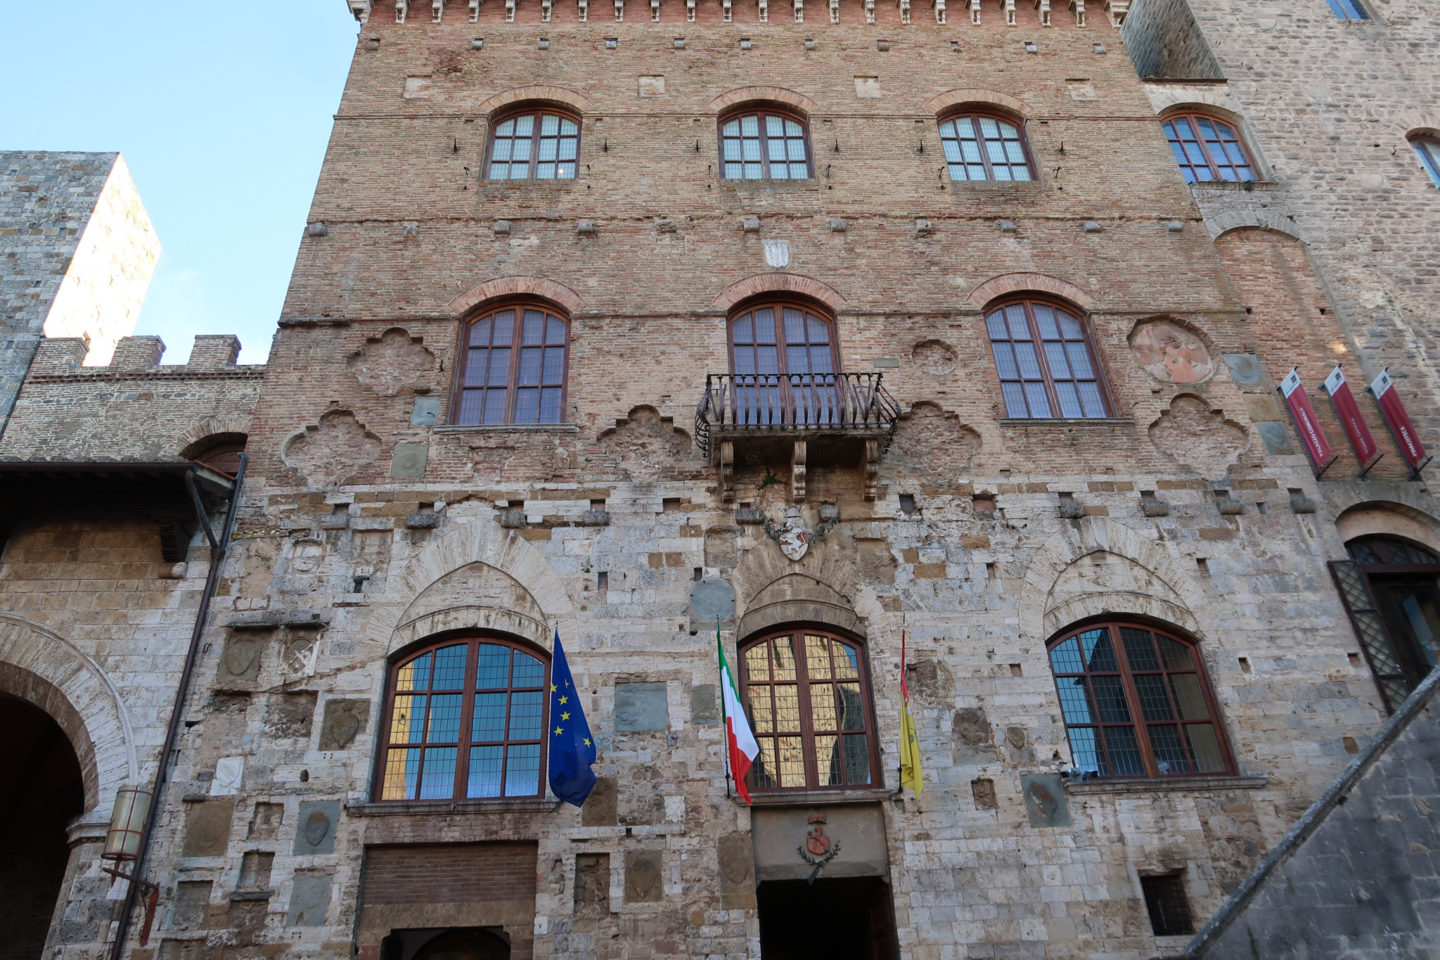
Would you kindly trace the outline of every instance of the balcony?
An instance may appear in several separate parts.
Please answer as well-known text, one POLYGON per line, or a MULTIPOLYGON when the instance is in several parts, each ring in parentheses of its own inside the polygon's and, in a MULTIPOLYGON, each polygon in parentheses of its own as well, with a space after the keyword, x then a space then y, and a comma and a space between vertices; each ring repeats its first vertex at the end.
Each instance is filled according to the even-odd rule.
POLYGON ((902 410, 882 385, 883 373, 828 373, 824 374, 710 374, 695 419, 696 445, 721 468, 722 491, 725 501, 733 500, 737 454, 743 463, 773 462, 788 456, 791 468, 791 494, 795 502, 805 501, 807 467, 847 459, 857 448, 862 460, 866 500, 874 500, 878 481, 878 462, 890 440, 902 410))

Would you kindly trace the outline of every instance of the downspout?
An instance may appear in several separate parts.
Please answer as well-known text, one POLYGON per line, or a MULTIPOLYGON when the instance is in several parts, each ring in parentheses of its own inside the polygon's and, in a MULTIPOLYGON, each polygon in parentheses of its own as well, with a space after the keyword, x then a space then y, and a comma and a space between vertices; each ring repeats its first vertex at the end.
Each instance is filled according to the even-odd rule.
MULTIPOLYGON (((154 781, 151 805, 143 827, 139 848, 132 875, 137 878, 143 877, 149 850, 176 739, 208 616, 210 605, 231 540, 249 458, 242 451, 223 528, 217 543, 194 486, 194 472, 186 473, 186 484, 193 498, 202 528, 211 544, 211 561, 174 702, 154 781)), ((138 884, 131 882, 127 891, 116 937, 111 948, 111 960, 121 960, 137 898, 138 884)))

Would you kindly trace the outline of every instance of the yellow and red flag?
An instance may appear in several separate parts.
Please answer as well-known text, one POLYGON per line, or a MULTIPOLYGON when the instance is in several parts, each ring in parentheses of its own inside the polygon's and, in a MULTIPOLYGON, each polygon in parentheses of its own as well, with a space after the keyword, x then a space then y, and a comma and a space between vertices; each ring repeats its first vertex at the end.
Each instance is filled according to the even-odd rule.
POLYGON ((910 708, 908 688, 905 678, 905 658, 906 636, 902 630, 902 655, 900 685, 902 695, 900 761, 901 770, 900 783, 902 787, 909 786, 918 799, 923 789, 923 775, 917 734, 910 708))

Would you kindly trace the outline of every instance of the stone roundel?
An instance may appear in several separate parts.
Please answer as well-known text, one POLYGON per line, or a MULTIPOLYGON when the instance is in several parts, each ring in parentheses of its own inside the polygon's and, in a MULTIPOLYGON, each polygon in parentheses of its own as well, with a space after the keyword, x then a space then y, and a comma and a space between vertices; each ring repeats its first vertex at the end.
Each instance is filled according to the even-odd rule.
POLYGON ((1129 339, 1131 349, 1140 365, 1153 377, 1160 381, 1181 384, 1196 384, 1208 380, 1214 373, 1214 360, 1204 341, 1195 331, 1180 323, 1166 318, 1158 318, 1143 321, 1136 325, 1129 339))

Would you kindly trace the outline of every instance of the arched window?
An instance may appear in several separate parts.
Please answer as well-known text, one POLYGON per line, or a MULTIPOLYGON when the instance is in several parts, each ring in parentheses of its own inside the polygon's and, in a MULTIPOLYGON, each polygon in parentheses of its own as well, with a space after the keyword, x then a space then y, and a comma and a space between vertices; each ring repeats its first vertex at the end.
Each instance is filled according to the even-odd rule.
POLYGON ((1063 633, 1047 647, 1075 767, 1101 778, 1152 777, 1230 773, 1234 772, 1199 652, 1194 643, 1143 623, 1093 623, 1063 633))
POLYGON ((847 789, 880 786, 866 660, 861 646, 827 631, 807 627, 790 629, 748 641, 740 648, 742 691, 760 751, 751 769, 751 791, 847 789))
POLYGON ((807 179, 812 177, 806 120, 799 115, 770 108, 731 113, 722 119, 720 127, 722 174, 725 179, 807 179))
POLYGON ((1419 685, 1440 660, 1440 557, 1412 542, 1391 536, 1373 535, 1357 538, 1347 543, 1347 550, 1362 572, 1390 642, 1389 649, 1369 645, 1371 665, 1387 689, 1398 683, 1404 688, 1394 706, 1419 685))
POLYGON ((1417 135, 1410 138, 1410 142, 1422 164, 1435 186, 1440 187, 1440 137, 1433 135, 1417 135))
POLYGON ((539 304, 510 304, 479 315, 463 327, 454 423, 465 425, 498 424, 546 424, 563 422, 568 360, 568 324, 549 307, 539 304))
POLYGON ((1057 303, 1023 298, 996 306, 987 313, 986 324, 1009 418, 1102 418, 1110 415, 1105 386, 1091 346, 1087 328, 1080 315, 1057 303))
POLYGON ((840 410, 835 373, 839 372, 839 356, 831 321, 811 306, 798 302, 771 302, 750 305, 729 321, 731 368, 734 378, 732 418, 737 424, 814 424, 831 422, 840 410))
POLYGON ((233 478, 238 471, 240 463, 240 454, 245 452, 248 437, 241 433, 219 433, 207 437, 182 451, 182 456, 196 463, 233 478))
POLYGON ((563 110, 531 106, 503 114, 492 122, 486 176, 491 180, 572 179, 577 175, 580 129, 578 117, 563 110))
POLYGON ((1187 183, 1202 181, 1254 181, 1258 179, 1250 156, 1236 127, 1216 117, 1198 113, 1171 114, 1163 121, 1162 126, 1187 183))
POLYGON ((406 655, 391 666, 382 734, 377 795, 379 800, 438 800, 541 796, 546 741, 544 736, 549 664, 536 650, 497 636, 445 640, 406 655))
POLYGON ((1001 116, 979 113, 968 113, 948 117, 940 122, 939 129, 951 181, 997 180, 1002 181, 1028 181, 1034 178, 1023 133, 1016 123, 1001 116))

